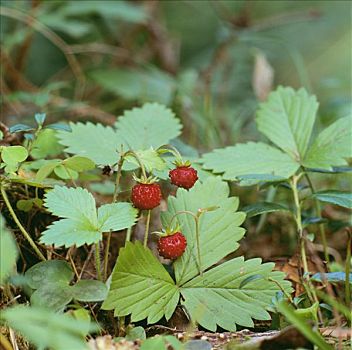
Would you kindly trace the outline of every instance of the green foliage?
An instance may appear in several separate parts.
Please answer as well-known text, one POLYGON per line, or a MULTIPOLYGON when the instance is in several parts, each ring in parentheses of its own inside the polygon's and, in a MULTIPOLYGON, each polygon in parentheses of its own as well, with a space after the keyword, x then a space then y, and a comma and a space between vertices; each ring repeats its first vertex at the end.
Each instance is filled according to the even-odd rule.
POLYGON ((235 180, 239 177, 245 175, 253 175, 257 177, 259 175, 269 175, 281 178, 287 178, 293 175, 300 166, 286 154, 275 148, 260 142, 256 143, 250 142, 245 144, 240 144, 222 149, 218 149, 206 154, 202 158, 204 169, 212 170, 216 173, 224 173, 222 177, 226 180, 235 180))
POLYGON ((165 336, 158 336, 146 339, 142 344, 140 348, 140 350, 166 350, 170 348, 170 346, 175 350, 182 350, 184 349, 184 345, 177 339, 173 336, 167 335, 165 336))
POLYGON ((341 206, 347 208, 352 209, 352 193, 333 190, 327 190, 325 191, 320 191, 316 193, 312 194, 312 197, 316 198, 320 201, 329 203, 341 206))
POLYGON ((55 313, 49 310, 36 307, 27 307, 19 305, 2 311, 1 315, 1 319, 7 322, 9 326, 20 333, 40 350, 47 348, 55 350, 65 350, 69 349, 82 350, 87 350, 88 347, 82 334, 86 332, 87 328, 92 332, 98 329, 87 321, 79 320, 67 315, 55 313))
POLYGON ((28 155, 28 151, 24 147, 20 146, 10 146, 6 147, 2 146, 4 147, 0 147, 2 163, 3 161, 5 164, 5 171, 9 173, 13 173, 17 171, 19 164, 20 163, 27 159, 28 155))
POLYGON ((17 260, 18 256, 18 251, 16 243, 13 236, 11 232, 6 228, 5 221, 2 215, 0 213, 0 253, 1 251, 0 258, 0 285, 3 285, 11 274, 12 270, 13 270, 17 260))
POLYGON ((104 300, 107 294, 107 287, 101 281, 91 280, 79 280, 76 284, 70 285, 72 279, 74 274, 70 266, 67 262, 60 260, 48 260, 37 264, 27 270, 25 275, 28 286, 36 290, 31 296, 31 301, 32 305, 49 308, 56 311, 60 311, 74 299, 80 301, 87 302, 100 301, 104 300))
POLYGON ((59 155, 63 150, 63 146, 58 143, 57 132, 51 129, 42 129, 33 142, 30 154, 35 159, 44 159, 49 156, 51 157, 59 155))
POLYGON ((150 167, 162 161, 155 161, 155 154, 150 150, 151 146, 155 149, 169 142, 180 134, 181 125, 172 112, 168 108, 156 103, 146 103, 140 108, 134 108, 120 116, 115 124, 115 129, 97 124, 88 123, 84 124, 80 123, 70 124, 72 131, 71 133, 61 132, 59 134, 60 142, 67 147, 64 151, 71 153, 90 158, 98 165, 116 164, 120 158, 119 153, 122 146, 124 151, 131 149, 144 156, 145 166, 150 167))
POLYGON ((348 165, 345 159, 352 156, 352 116, 339 119, 324 130, 319 134, 312 145, 309 149, 303 161, 303 165, 309 168, 317 168, 329 170, 332 170, 334 166, 348 165))
POLYGON ((268 100, 260 105, 257 115, 257 123, 258 129, 276 145, 298 162, 303 159, 307 150, 315 120, 318 104, 315 96, 309 96, 305 89, 301 89, 296 91, 291 88, 280 86, 275 92, 270 94, 268 100))
POLYGON ((120 316, 130 315, 133 322, 147 317, 149 323, 155 323, 164 316, 169 319, 174 311, 182 294, 182 303, 193 320, 209 330, 215 330, 217 325, 229 330, 236 330, 236 324, 253 327, 252 318, 269 319, 269 314, 265 311, 278 289, 276 284, 268 280, 269 277, 278 281, 285 289, 289 290, 290 283, 283 280, 284 274, 280 272, 272 272, 274 264, 261 264, 261 259, 253 259, 246 261, 242 258, 237 258, 212 268, 220 260, 238 248, 238 240, 244 235, 244 229, 239 227, 245 217, 245 213, 237 212, 238 198, 230 197, 228 186, 218 178, 208 178, 203 184, 198 183, 189 191, 179 189, 176 197, 168 197, 168 211, 162 217, 164 227, 169 224, 173 214, 186 211, 197 213, 199 209, 217 206, 215 210, 203 213, 200 218, 200 246, 202 266, 203 270, 211 268, 200 276, 197 255, 194 218, 190 215, 181 214, 178 221, 182 224, 182 230, 187 240, 187 247, 185 253, 173 263, 176 284, 161 264, 148 248, 144 248, 140 242, 128 243, 121 251, 112 275, 112 281, 108 297, 103 304, 103 309, 115 309, 115 315, 120 316), (254 274, 261 277, 250 281, 247 279, 254 274), (248 282, 243 285, 244 279, 248 282))
MULTIPOLYGON (((217 173, 222 173, 225 180, 239 181, 243 176, 256 177, 260 175, 288 178, 295 174, 301 166, 331 170, 333 166, 347 165, 346 158, 352 157, 352 147, 351 142, 352 136, 351 117, 341 118, 320 133, 311 146, 309 146, 318 106, 315 96, 309 96, 303 88, 295 92, 292 88, 285 88, 280 86, 277 90, 271 93, 267 101, 261 104, 257 114, 257 127, 264 134, 277 146, 282 149, 285 153, 263 143, 254 143, 240 144, 222 149, 218 149, 203 155, 203 167, 217 173)), ((256 181, 245 181, 243 185, 249 185, 259 183, 256 181)))
POLYGON ((82 188, 72 188, 55 186, 55 188, 47 193, 45 199, 45 205, 51 213, 64 219, 54 222, 47 230, 42 233, 41 242, 48 245, 53 244, 56 246, 64 246, 69 247, 74 245, 78 246, 95 243, 102 239, 102 233, 112 230, 118 231, 132 226, 136 219, 137 211, 128 203, 121 203, 107 204, 100 207, 97 212, 94 197, 86 190, 82 188))
POLYGON ((286 317, 288 321, 292 324, 308 339, 320 349, 325 350, 332 350, 332 347, 327 343, 325 341, 318 331, 312 329, 311 325, 307 324, 303 316, 295 313, 293 308, 285 303, 286 302, 282 302, 277 305, 279 311, 286 317))
POLYGON ((280 211, 288 211, 288 209, 280 204, 268 202, 258 202, 260 203, 255 203, 251 205, 249 205, 243 208, 243 211, 247 213, 247 217, 251 217, 259 215, 266 213, 268 213, 280 211))
POLYGON ((122 97, 127 100, 136 100, 142 102, 156 102, 168 105, 170 104, 176 87, 175 82, 171 76, 165 72, 163 72, 154 67, 153 69, 147 69, 141 70, 133 69, 108 69, 95 71, 90 74, 91 78, 106 90, 122 97))

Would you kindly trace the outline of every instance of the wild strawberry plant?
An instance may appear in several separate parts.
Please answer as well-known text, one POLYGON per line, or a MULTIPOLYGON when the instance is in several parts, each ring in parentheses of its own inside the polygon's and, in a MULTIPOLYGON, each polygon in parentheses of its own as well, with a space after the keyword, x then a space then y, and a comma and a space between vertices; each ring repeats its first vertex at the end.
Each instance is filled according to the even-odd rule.
MULTIPOLYGON (((149 103, 126 112, 118 118, 114 126, 89 123, 70 123, 69 127, 56 124, 45 126, 45 115, 36 115, 36 127, 25 125, 13 126, 11 133, 26 133, 23 145, 1 146, 1 166, 5 172, 1 176, 1 193, 10 216, 39 258, 44 261, 29 268, 25 274, 31 295, 30 300, 33 306, 48 306, 58 311, 70 309, 69 303, 103 301, 102 310, 113 310, 116 317, 131 315, 131 322, 147 319, 147 323, 156 323, 164 317, 169 320, 179 305, 183 306, 192 322, 213 331, 220 327, 227 330, 236 330, 236 325, 253 327, 253 320, 268 320, 273 309, 270 305, 279 291, 288 296, 292 288, 282 272, 273 271, 274 263, 264 263, 258 258, 246 260, 242 257, 227 259, 237 248, 246 231, 241 226, 246 217, 290 208, 274 202, 256 203, 238 211, 239 199, 231 195, 227 181, 233 181, 243 185, 284 185, 292 190, 293 214, 299 235, 302 260, 308 282, 307 294, 313 304, 317 297, 310 283, 305 255, 306 235, 301 204, 302 200, 311 199, 351 207, 351 193, 335 191, 316 191, 308 176, 310 172, 329 172, 346 171, 347 158, 352 156, 350 144, 351 134, 351 117, 341 118, 314 138, 312 136, 318 105, 314 96, 309 96, 306 91, 279 87, 259 108, 257 119, 258 128, 276 147, 262 142, 241 144, 208 153, 200 159, 186 159, 174 146, 182 126, 171 110, 159 104, 149 103), (8 194, 15 188, 23 192, 16 204, 18 211, 49 213, 58 218, 41 231, 39 239, 25 229, 18 214, 12 205, 8 194), (163 197, 163 184, 175 184, 176 193, 167 197, 167 209, 160 213, 162 226, 155 234, 159 234, 158 246, 159 256, 149 248, 151 211, 158 207, 163 197), (84 246, 95 252, 95 270, 98 280, 82 280, 71 258, 71 251, 84 246), (111 203, 98 205, 92 193, 83 185, 102 181, 101 171, 115 176, 111 203), (125 247, 121 248, 109 282, 109 293, 105 284, 109 271, 112 233, 127 230, 125 247), (131 241, 134 224, 143 217, 145 221, 144 241, 131 241), (68 247, 67 255, 71 265, 61 260, 48 260, 52 252, 68 247), (300 199, 299 184, 305 176, 312 190, 310 195, 300 199), (159 257, 168 258, 169 270, 161 262, 159 257)), ((17 256, 10 233, 0 237, 9 248, 8 261, 13 265, 17 256)), ((5 276, 11 275, 11 268, 5 264, 5 276)), ((11 323, 12 315, 10 310, 6 320, 11 323)), ((316 215, 320 215, 319 204, 316 205, 316 215)))

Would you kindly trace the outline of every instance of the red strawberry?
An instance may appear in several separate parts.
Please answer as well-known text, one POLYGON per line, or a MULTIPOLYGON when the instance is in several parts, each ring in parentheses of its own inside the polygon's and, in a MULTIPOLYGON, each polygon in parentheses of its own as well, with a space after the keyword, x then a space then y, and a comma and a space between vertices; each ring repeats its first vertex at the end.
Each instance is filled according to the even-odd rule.
POLYGON ((186 248, 187 244, 187 242, 185 236, 180 232, 176 232, 172 234, 162 237, 159 238, 158 245, 158 251, 161 256, 168 259, 175 259, 181 256, 184 252, 186 248))
POLYGON ((171 180, 171 183, 179 187, 186 188, 184 189, 189 189, 193 187, 195 183, 198 179, 197 172, 194 168, 189 165, 178 165, 177 167, 169 172, 169 176, 171 180))
POLYGON ((132 193, 131 198, 133 205, 137 208, 143 210, 149 210, 157 207, 160 203, 162 196, 160 186, 156 183, 137 183, 132 189, 132 193))

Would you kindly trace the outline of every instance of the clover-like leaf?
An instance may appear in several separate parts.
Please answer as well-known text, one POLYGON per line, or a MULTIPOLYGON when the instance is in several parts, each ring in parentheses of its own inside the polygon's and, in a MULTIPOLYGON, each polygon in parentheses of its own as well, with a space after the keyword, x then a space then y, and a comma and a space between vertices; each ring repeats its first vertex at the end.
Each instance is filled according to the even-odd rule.
POLYGON ((257 113, 257 123, 258 129, 274 143, 298 162, 303 159, 307 150, 315 120, 318 107, 318 103, 315 96, 311 96, 303 89, 296 91, 289 87, 284 87, 280 86, 270 94, 267 101, 262 103, 257 113))
POLYGON ((0 284, 3 284, 10 275, 12 270, 13 270, 17 260, 18 256, 18 250, 13 236, 11 232, 7 229, 5 225, 5 221, 2 215, 0 213, 0 273, 0 284))
POLYGON ((280 179, 286 179, 293 175, 299 167, 299 163, 295 161, 288 155, 275 148, 260 142, 257 143, 251 142, 244 144, 239 144, 222 149, 217 149, 202 156, 203 168, 211 170, 215 173, 223 173, 223 179, 235 181, 240 179, 241 176, 248 175, 270 175, 280 179))
POLYGON ((339 166, 348 164, 346 160, 347 158, 352 157, 352 117, 350 116, 339 119, 321 132, 315 140, 311 147, 309 149, 303 161, 303 166, 310 168, 315 168, 329 170, 333 170, 333 166, 339 166))
POLYGON ((115 315, 120 316, 131 314, 131 321, 134 322, 147 318, 149 323, 154 323, 158 321, 165 315, 166 319, 169 319, 173 313, 179 300, 179 292, 171 277, 149 249, 143 247, 141 243, 137 241, 136 243, 127 242, 126 246, 121 249, 115 266, 112 275, 112 280, 109 293, 107 298, 104 302, 102 308, 106 310, 115 309, 115 315))
POLYGON ((101 206, 97 213, 94 197, 87 190, 80 188, 72 188, 56 186, 54 189, 46 194, 45 205, 52 214, 62 217, 63 219, 56 221, 44 231, 41 238, 41 242, 45 244, 53 244, 58 247, 63 245, 67 247, 75 245, 78 246, 95 243, 102 239, 102 233, 112 230, 121 230, 132 226, 136 220, 137 212, 130 203, 119 203, 101 206))

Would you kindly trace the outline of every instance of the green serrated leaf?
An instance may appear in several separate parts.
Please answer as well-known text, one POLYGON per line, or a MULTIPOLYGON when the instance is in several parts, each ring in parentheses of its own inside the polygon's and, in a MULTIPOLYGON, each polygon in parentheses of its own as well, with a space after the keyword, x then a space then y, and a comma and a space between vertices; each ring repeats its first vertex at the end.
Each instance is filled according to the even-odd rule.
POLYGON ((352 209, 352 193, 333 190, 329 190, 325 191, 321 191, 314 194, 312 194, 312 197, 316 198, 321 201, 324 202, 330 203, 341 206, 347 208, 352 209))
POLYGON ((311 96, 303 89, 296 91, 291 88, 279 86, 275 91, 270 94, 267 101, 262 103, 257 113, 257 122, 258 130, 268 137, 271 141, 287 153, 298 162, 303 159, 307 150, 315 120, 318 107, 318 103, 315 96, 311 96))
MULTIPOLYGON (((151 149, 147 149, 149 150, 137 151, 135 152, 137 155, 140 161, 148 172, 155 171, 161 171, 165 169, 167 165, 166 164, 166 163, 155 150, 151 149)), ((139 168, 139 164, 136 158, 132 156, 129 156, 125 158, 131 163, 137 165, 139 168)))
POLYGON ((118 151, 120 151, 123 141, 119 139, 114 129, 110 127, 99 124, 94 124, 89 122, 85 124, 81 123, 70 123, 71 132, 61 131, 58 132, 58 136, 62 145, 67 146, 65 150, 68 153, 76 154, 85 157, 89 158, 99 165, 117 164, 119 157, 118 151))
POLYGON ((131 314, 131 321, 134 322, 147 318, 149 323, 154 323, 160 320, 164 315, 168 320, 174 311, 179 299, 179 292, 172 279, 165 269, 148 248, 144 248, 138 240, 136 243, 127 242, 126 246, 120 250, 119 256, 112 275, 112 280, 109 293, 107 298, 104 302, 102 308, 106 310, 115 309, 115 315, 122 316, 131 314))
POLYGON ((100 281, 94 280, 81 280, 71 287, 71 291, 73 298, 79 301, 88 302, 99 301, 103 301, 107 297, 108 289, 104 283, 100 281))
POLYGON ((266 310, 270 304, 272 298, 276 295, 278 288, 275 283, 268 281, 269 277, 279 281, 280 284, 286 289, 290 290, 290 283, 284 280, 285 274, 277 271, 272 272, 274 265, 273 263, 261 264, 261 259, 252 259, 244 261, 243 257, 239 257, 226 262, 204 273, 203 277, 199 276, 188 282, 182 286, 181 293, 184 299, 182 303, 190 314, 192 319, 207 329, 215 331, 217 325, 225 329, 232 331, 236 331, 236 324, 247 327, 254 327, 253 319, 264 320, 270 320, 270 315, 266 310), (243 281, 252 275, 261 275, 264 279, 254 279, 240 288, 243 281))
POLYGON ((222 149, 218 149, 206 154, 202 156, 203 168, 211 170, 215 173, 223 173, 223 179, 233 181, 238 180, 239 177, 252 174, 261 175, 270 175, 282 178, 288 178, 294 174, 300 165, 287 155, 279 150, 261 142, 256 143, 252 142, 244 144, 240 144, 222 149))
POLYGON ((180 135, 181 125, 179 121, 171 110, 160 104, 154 103, 145 103, 142 107, 133 109, 125 112, 122 116, 120 116, 115 124, 119 138, 124 141, 125 145, 129 148, 135 150, 149 150, 151 147, 155 149, 170 142, 169 141, 180 135))
POLYGON ((75 171, 80 172, 90 170, 95 168, 95 164, 93 161, 86 157, 78 156, 74 156, 64 160, 62 163, 65 167, 75 171))
POLYGON ((128 203, 119 203, 101 206, 97 213, 94 197, 86 190, 82 188, 72 188, 56 186, 54 189, 46 194, 45 205, 52 214, 65 218, 55 222, 51 225, 42 233, 41 242, 48 245, 53 244, 56 246, 64 246, 68 247, 74 245, 78 246, 95 243, 102 239, 102 233, 111 230, 119 230, 130 227, 134 224, 138 212, 128 203))
MULTIPOLYGON (((213 177, 208 179, 203 183, 197 182, 195 186, 190 190, 178 189, 176 197, 170 196, 168 200, 168 214, 170 218, 178 212, 187 211, 197 214, 198 209, 216 206, 220 208, 210 212, 203 213, 200 219, 199 231, 200 233, 200 248, 202 259, 202 269, 205 270, 238 248, 239 244, 237 242, 243 237, 245 230, 239 227, 245 219, 245 213, 241 212, 236 212, 238 207, 239 202, 237 197, 229 197, 229 189, 227 183, 221 181, 220 177, 213 177)), ((197 255, 197 249, 194 218, 186 214, 182 214, 178 216, 178 221, 181 225, 181 229, 187 240, 187 247, 185 253, 178 259, 174 262, 174 267, 177 284, 180 285, 194 277, 199 273, 199 269, 197 255)))
POLYGON ((288 211, 289 209, 284 206, 281 205, 276 203, 266 202, 261 202, 259 203, 255 203, 247 206, 243 208, 243 211, 247 213, 247 217, 251 217, 259 215, 266 213, 281 211, 288 211))
POLYGON ((352 157, 352 117, 350 116, 339 119, 320 133, 308 151, 303 161, 303 166, 310 168, 316 168, 328 170, 332 170, 334 166, 348 165, 346 158, 352 157))
POLYGON ((67 349, 84 350, 88 349, 86 342, 82 336, 82 332, 86 332, 87 328, 91 331, 98 329, 88 322, 77 320, 68 315, 58 314, 46 309, 35 307, 27 307, 20 305, 14 307, 8 308, 1 313, 1 318, 7 322, 9 326, 23 335, 26 339, 32 343, 39 349, 49 348, 55 350, 63 350, 67 349))
POLYGON ((55 311, 61 311, 66 305, 70 303, 72 299, 72 295, 71 288, 67 283, 61 282, 52 282, 50 283, 45 283, 32 294, 30 300, 33 306, 49 308, 55 311))
POLYGON ((16 243, 12 234, 5 226, 5 221, 2 215, 0 213, 0 283, 1 285, 5 283, 7 278, 11 275, 12 269, 13 271, 18 257, 18 251, 16 243))
POLYGON ((70 264, 62 260, 49 260, 38 263, 27 270, 25 274, 27 281, 28 285, 33 289, 37 289, 44 285, 52 283, 59 282, 68 285, 72 278, 74 274, 70 266, 70 264))
POLYGON ((132 226, 134 223, 138 213, 138 210, 134 208, 130 203, 113 203, 111 204, 106 204, 102 206, 98 209, 98 224, 102 232, 106 232, 111 230, 116 231, 132 226))

